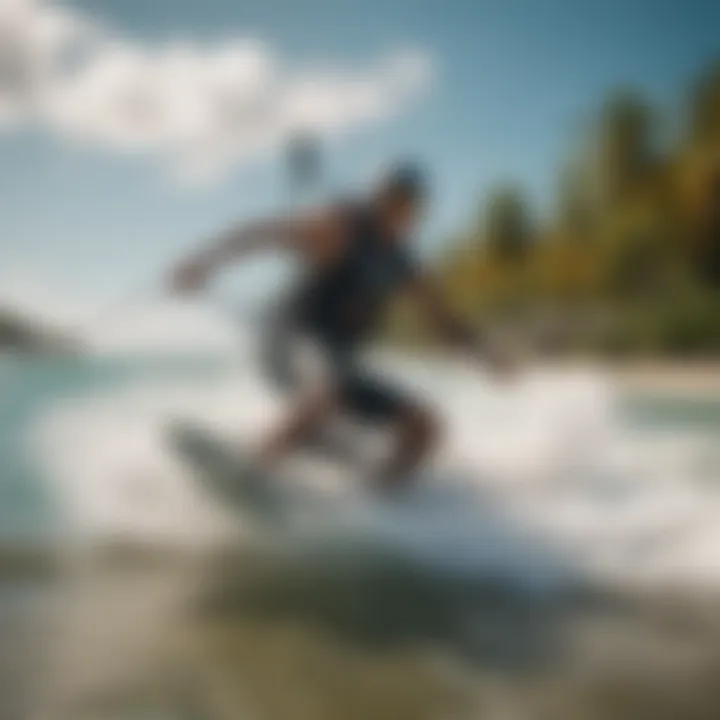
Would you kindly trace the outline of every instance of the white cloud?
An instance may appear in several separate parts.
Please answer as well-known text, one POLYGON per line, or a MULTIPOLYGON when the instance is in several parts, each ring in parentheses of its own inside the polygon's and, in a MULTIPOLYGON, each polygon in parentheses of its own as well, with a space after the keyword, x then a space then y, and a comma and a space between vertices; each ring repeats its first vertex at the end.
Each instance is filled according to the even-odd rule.
POLYGON ((40 105, 71 59, 72 53, 90 45, 93 35, 99 28, 88 22, 81 16, 58 6, 27 0, 0 0, 0 122, 5 125, 27 119, 40 110, 40 105))
POLYGON ((238 39, 218 45, 204 45, 191 41, 176 41, 156 46, 144 45, 113 33, 76 11, 41 0, 0 0, 0 129, 33 122, 65 137, 115 152, 135 152, 156 156, 178 177, 197 180, 214 178, 252 157, 278 146, 289 134, 300 129, 327 134, 340 132, 361 124, 388 118, 407 106, 429 83, 429 60, 418 52, 399 52, 362 70, 329 68, 311 71, 296 68, 273 48, 254 39, 238 39))

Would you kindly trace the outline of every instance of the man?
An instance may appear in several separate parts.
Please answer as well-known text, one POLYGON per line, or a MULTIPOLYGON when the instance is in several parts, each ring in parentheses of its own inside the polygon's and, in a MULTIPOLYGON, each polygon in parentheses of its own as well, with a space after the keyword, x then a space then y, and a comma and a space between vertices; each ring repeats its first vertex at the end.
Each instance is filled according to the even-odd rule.
MULTIPOLYGON (((438 291, 412 260, 407 239, 422 210, 426 199, 425 182, 419 169, 410 165, 396 168, 385 177, 369 198, 353 203, 339 204, 309 216, 263 221, 233 229, 203 251, 188 258, 173 272, 172 285, 177 292, 199 290, 217 268, 255 250, 274 248, 293 250, 300 254, 309 272, 299 288, 293 293, 269 335, 267 365, 275 382, 298 390, 300 378, 295 366, 301 341, 310 341, 321 351, 325 371, 321 379, 298 395, 282 423, 262 442, 257 459, 261 467, 267 468, 328 423, 339 411, 394 428, 396 442, 394 453, 378 476, 385 488, 402 484, 435 446, 438 435, 438 420, 421 402, 362 369, 358 353, 375 329, 389 300, 400 291, 412 293, 425 315, 445 340, 480 357, 483 350, 478 335, 449 311, 438 291)), ((482 354, 499 367, 500 356, 482 354)))

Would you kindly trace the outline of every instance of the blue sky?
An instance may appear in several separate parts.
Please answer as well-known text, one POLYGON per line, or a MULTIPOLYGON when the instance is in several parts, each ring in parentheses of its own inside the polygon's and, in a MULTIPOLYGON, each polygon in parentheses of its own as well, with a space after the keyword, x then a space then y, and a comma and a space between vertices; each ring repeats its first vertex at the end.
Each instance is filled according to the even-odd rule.
MULTIPOLYGON (((386 117, 367 122, 359 117, 328 144, 328 170, 341 186, 367 181, 378 167, 397 156, 418 155, 432 169, 436 196, 422 239, 425 247, 432 247, 475 214, 478 200, 493 182, 516 181, 524 185, 538 206, 547 205, 553 192, 557 168, 574 135, 612 87, 637 86, 661 106, 672 107, 689 82, 710 59, 720 56, 720 3, 696 0, 363 0, 78 0, 66 4, 76 18, 90 18, 128 41, 152 50, 179 38, 210 48, 239 39, 262 39, 288 68, 363 70, 408 49, 421 55, 433 71, 421 88, 386 117)), ((276 207, 281 195, 278 153, 272 150, 248 160, 240 159, 218 177, 200 184, 176 183, 153 153, 119 152, 111 142, 90 142, 31 119, 0 127, 0 279, 13 274, 37 278, 90 297, 109 298, 148 279, 184 249, 227 222, 276 207)))

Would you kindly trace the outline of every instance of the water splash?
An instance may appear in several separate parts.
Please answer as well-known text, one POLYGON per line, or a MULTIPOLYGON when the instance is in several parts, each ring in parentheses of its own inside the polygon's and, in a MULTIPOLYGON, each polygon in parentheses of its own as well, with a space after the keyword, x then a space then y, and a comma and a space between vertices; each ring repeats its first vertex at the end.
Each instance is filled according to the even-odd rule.
MULTIPOLYGON (((623 417, 610 386, 596 373, 582 370, 557 372, 535 371, 515 385, 498 385, 458 366, 394 359, 386 362, 388 371, 437 404, 448 424, 447 442, 423 488, 403 510, 392 511, 360 502, 357 487, 336 466, 305 459, 294 468, 294 479, 332 491, 342 500, 325 525, 314 523, 311 529, 318 543, 348 533, 354 538, 373 538, 440 568, 501 568, 525 578, 548 576, 569 564, 590 574, 623 583, 662 581, 711 584, 720 579, 720 499, 717 472, 720 451, 711 433, 680 432, 640 426, 623 417)), ((190 545, 226 538, 238 525, 193 485, 184 466, 168 451, 161 431, 170 419, 191 418, 231 441, 252 442, 280 411, 280 404, 245 366, 228 365, 187 377, 137 373, 121 383, 52 404, 29 433, 43 475, 59 500, 65 524, 74 536, 93 542, 115 538, 190 545)))

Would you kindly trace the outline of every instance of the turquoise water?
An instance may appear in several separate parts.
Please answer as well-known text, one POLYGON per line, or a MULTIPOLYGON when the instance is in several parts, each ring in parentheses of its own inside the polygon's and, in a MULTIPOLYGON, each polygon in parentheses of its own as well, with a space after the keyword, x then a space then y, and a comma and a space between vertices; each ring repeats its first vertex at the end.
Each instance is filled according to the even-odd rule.
MULTIPOLYGON (((540 376, 517 389, 496 387, 457 370, 408 366, 387 369, 430 394, 448 423, 446 446, 423 513, 384 511, 326 518, 336 534, 319 531, 306 546, 290 537, 287 555, 252 545, 214 547, 200 555, 79 553, 71 563, 51 563, 48 575, 20 563, 0 565, 0 717, 52 720, 111 718, 126 720, 251 717, 284 720, 383 719, 390 720, 612 718, 616 719, 718 717, 717 654, 720 631, 715 593, 720 575, 720 399, 616 394, 595 374, 540 376), (553 561, 567 558, 593 582, 587 586, 505 582, 548 574, 553 561), (661 580, 660 588, 635 584, 647 578, 661 580), (449 492, 456 474, 460 481, 455 503, 449 492), (349 544, 356 529, 363 543, 349 544)), ((271 422, 275 406, 252 372, 234 360, 183 361, 124 359, 21 360, 5 358, 0 362, 0 530, 4 539, 53 537, 70 520, 100 537, 121 531, 143 538, 214 524, 157 441, 158 427, 179 412, 211 422, 232 437, 249 435, 271 422)))
POLYGON ((59 403, 93 397, 120 390, 127 384, 140 381, 158 382, 184 378, 189 380, 221 374, 232 370, 231 363, 214 360, 162 360, 102 358, 54 358, 0 357, 0 538, 11 538, 42 535, 56 528, 58 499, 54 495, 53 485, 43 476, 28 437, 34 425, 42 416, 59 403))
POLYGON ((665 395, 654 397, 646 393, 627 397, 624 402, 624 410, 630 420, 641 426, 656 427, 708 430, 720 433, 720 399, 716 397, 684 397, 680 394, 676 393, 670 396, 665 395))
MULTIPOLYGON (((447 423, 447 433, 429 483, 436 495, 467 492, 471 502, 462 501, 465 528, 450 509, 408 531, 413 537, 426 534, 428 552, 435 551, 441 563, 487 561, 496 545, 480 532, 495 521, 487 513, 487 496, 502 517, 513 517, 508 528, 528 527, 549 542, 578 556, 577 563, 632 575, 640 571, 663 575, 720 576, 720 399, 626 393, 619 398, 605 378, 595 373, 537 373, 515 387, 495 385, 466 370, 399 360, 387 364, 387 373, 429 397, 447 423)), ((51 538, 68 529, 98 540, 121 536, 146 541, 186 539, 213 532, 221 521, 208 499, 199 496, 160 437, 168 421, 178 416, 209 423, 233 440, 255 437, 271 424, 277 405, 246 360, 227 359, 99 358, 27 359, 3 357, 0 363, 0 531, 2 542, 51 538)), ((345 475, 311 464, 303 478, 347 489, 352 486, 345 475)), ((501 548, 492 562, 506 563, 501 548)))

